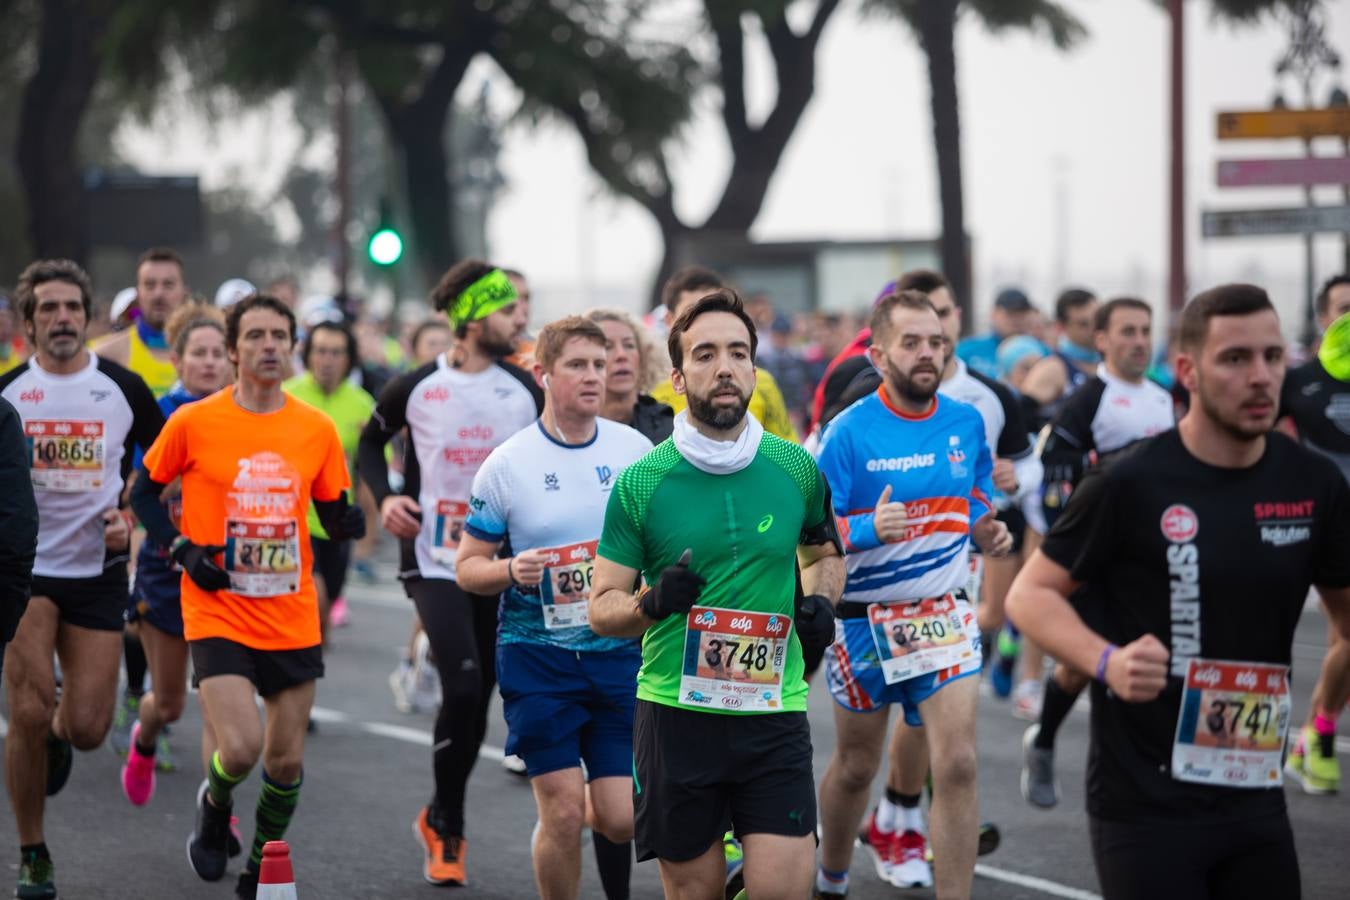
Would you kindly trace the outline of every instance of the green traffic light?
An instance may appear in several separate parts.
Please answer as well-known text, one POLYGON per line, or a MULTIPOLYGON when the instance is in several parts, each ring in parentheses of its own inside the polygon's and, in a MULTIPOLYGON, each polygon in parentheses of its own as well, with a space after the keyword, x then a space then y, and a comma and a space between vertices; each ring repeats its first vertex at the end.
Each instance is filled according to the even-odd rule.
POLYGON ((386 266, 394 264, 401 258, 404 249, 402 237, 392 228, 384 227, 375 232, 370 238, 368 244, 368 254, 371 261, 377 264, 386 266))

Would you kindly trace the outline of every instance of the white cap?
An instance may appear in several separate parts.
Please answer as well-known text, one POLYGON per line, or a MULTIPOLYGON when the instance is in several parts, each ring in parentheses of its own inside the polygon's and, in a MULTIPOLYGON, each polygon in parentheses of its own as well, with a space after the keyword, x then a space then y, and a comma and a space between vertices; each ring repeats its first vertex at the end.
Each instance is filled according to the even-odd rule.
POLYGON ((304 327, 311 327, 320 322, 329 322, 340 323, 344 321, 344 316, 335 299, 328 295, 311 295, 300 302, 297 312, 299 323, 304 327))
POLYGON ((137 292, 135 287, 128 287, 119 291, 113 299, 110 312, 110 320, 115 323, 120 319, 137 300, 137 292))
POLYGON ((230 278, 219 286, 214 298, 214 305, 219 308, 226 309, 248 296, 257 292, 256 287, 247 280, 240 278, 230 278))

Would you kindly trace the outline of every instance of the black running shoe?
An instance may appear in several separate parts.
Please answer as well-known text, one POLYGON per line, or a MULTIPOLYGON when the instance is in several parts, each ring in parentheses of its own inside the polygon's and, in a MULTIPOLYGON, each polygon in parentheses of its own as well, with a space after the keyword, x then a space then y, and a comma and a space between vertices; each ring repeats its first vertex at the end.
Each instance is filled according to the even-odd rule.
POLYGON ((192 870, 202 879, 208 881, 218 881, 224 876, 227 864, 230 833, 231 807, 219 808, 213 805, 208 798, 207 783, 204 779, 198 792, 196 828, 187 840, 187 853, 192 870))
POLYGON ((256 900, 258 888, 259 872, 246 867, 240 874, 235 889, 236 900, 256 900))
POLYGON ((67 783, 73 764, 73 750, 69 741, 58 738, 49 732, 46 743, 47 765, 46 796, 56 795, 67 783))

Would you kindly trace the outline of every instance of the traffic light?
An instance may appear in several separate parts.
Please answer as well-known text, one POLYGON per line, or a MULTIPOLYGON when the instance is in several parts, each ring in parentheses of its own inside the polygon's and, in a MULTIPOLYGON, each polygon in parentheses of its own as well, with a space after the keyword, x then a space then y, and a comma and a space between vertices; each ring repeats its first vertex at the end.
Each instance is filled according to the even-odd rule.
POLYGON ((390 267, 397 263, 403 255, 404 243, 402 236, 394 225, 387 198, 380 201, 380 215, 378 227, 370 234, 367 245, 367 254, 371 262, 382 267, 390 267))

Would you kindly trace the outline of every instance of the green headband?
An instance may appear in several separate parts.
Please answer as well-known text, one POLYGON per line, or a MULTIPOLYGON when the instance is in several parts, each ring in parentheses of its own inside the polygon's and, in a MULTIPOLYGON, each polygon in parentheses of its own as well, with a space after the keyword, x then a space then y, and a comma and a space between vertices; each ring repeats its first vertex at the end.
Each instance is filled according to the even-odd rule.
POLYGON ((1324 335, 1318 354, 1318 359, 1329 374, 1334 378, 1343 382, 1350 382, 1350 313, 1346 313, 1333 322, 1324 335))
POLYGON ((481 319, 515 302, 518 298, 516 290, 505 273, 499 269, 493 269, 463 290, 446 312, 452 328, 481 319))

